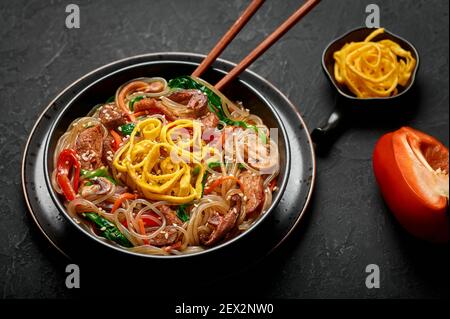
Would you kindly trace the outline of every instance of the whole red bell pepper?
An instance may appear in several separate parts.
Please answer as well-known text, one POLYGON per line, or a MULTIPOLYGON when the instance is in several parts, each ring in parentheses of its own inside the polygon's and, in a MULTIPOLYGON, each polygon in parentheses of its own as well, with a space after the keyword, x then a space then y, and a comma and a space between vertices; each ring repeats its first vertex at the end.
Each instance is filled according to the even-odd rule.
POLYGON ((404 127, 396 131, 382 136, 376 145, 373 155, 373 165, 375 176, 383 196, 388 206, 402 226, 410 233, 420 238, 433 242, 448 242, 449 234, 448 202, 449 198, 449 153, 447 148, 435 138, 409 127, 404 127))
POLYGON ((78 191, 80 172, 81 166, 76 154, 75 150, 71 149, 63 149, 59 155, 57 163, 57 174, 56 176, 58 184, 67 200, 74 200, 78 191), (70 177, 72 173, 73 179, 73 185, 70 184, 70 177))

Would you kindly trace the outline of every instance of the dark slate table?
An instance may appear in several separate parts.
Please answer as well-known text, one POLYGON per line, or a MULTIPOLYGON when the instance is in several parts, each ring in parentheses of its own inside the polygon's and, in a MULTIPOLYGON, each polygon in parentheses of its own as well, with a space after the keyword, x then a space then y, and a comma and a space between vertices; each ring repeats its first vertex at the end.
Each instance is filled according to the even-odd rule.
MULTIPOLYGON (((407 124, 436 136, 448 146, 449 134, 449 86, 448 59, 449 55, 448 0, 427 1, 379 1, 382 25, 414 43, 420 52, 422 63, 415 88, 419 94, 411 110, 400 119, 387 119, 382 123, 354 125, 344 132, 327 155, 319 158, 316 188, 307 216, 290 240, 275 255, 253 268, 207 289, 191 294, 226 295, 247 295, 261 297, 301 298, 440 298, 449 296, 448 246, 433 246, 411 238, 399 227, 381 199, 371 169, 371 154, 376 140, 384 133, 407 124), (365 285, 365 266, 372 263, 377 264, 381 272, 381 288, 369 290, 365 285)), ((84 292, 65 289, 64 281, 66 261, 44 240, 29 217, 23 200, 20 182, 21 157, 26 138, 43 107, 63 88, 84 74, 111 61, 138 54, 161 51, 184 51, 207 53, 243 9, 248 1, 76 1, 81 7, 81 29, 65 29, 65 6, 72 1, 1 1, 0 5, 0 203, 0 289, 2 297, 68 297, 84 292)), ((271 81, 295 103, 311 129, 320 124, 332 109, 335 99, 320 66, 320 54, 329 41, 348 30, 365 23, 365 6, 374 1, 326 0, 253 65, 251 69, 271 81)), ((301 1, 272 1, 267 2, 246 28, 221 56, 236 63, 294 10, 301 1)))

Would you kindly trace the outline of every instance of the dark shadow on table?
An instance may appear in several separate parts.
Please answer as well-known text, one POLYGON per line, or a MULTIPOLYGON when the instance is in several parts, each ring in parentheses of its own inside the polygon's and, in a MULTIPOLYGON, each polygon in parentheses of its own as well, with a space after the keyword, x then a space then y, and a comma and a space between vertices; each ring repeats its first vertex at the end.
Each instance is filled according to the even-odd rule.
POLYGON ((379 130, 392 131, 407 125, 416 115, 422 99, 419 80, 410 91, 399 99, 376 101, 370 103, 355 101, 350 101, 335 94, 330 93, 331 89, 325 94, 325 98, 329 103, 329 107, 330 117, 323 119, 319 124, 325 131, 318 129, 312 130, 312 135, 313 139, 316 143, 316 150, 318 157, 326 157, 333 146, 340 137, 347 129, 351 128, 359 130, 379 130), (328 121, 328 125, 324 124, 328 121))

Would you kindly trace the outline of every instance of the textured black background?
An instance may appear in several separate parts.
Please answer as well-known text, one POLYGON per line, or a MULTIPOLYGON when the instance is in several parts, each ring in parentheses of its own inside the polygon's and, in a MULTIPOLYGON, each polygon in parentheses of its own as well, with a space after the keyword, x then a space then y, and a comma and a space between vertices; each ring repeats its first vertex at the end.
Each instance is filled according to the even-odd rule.
MULTIPOLYGON (((344 133, 326 157, 318 158, 318 170, 315 194, 307 217, 291 239, 276 255, 254 268, 203 291, 209 295, 243 295, 288 298, 435 298, 449 297, 448 246, 433 246, 413 239, 400 228, 384 204, 377 189, 371 167, 371 154, 377 137, 402 125, 410 125, 437 137, 447 145, 449 137, 448 60, 449 45, 448 0, 424 1, 375 1, 325 0, 309 15, 250 68, 272 82, 296 104, 311 129, 321 123, 334 106, 334 97, 320 66, 320 54, 329 41, 348 30, 364 24, 366 4, 374 2, 380 4, 382 25, 409 40, 418 48, 422 63, 415 88, 417 95, 416 104, 401 118, 388 118, 384 123, 355 125, 344 133), (379 265, 381 272, 381 288, 369 290, 365 286, 365 266, 371 263, 379 265)), ((183 51, 207 53, 246 5, 247 1, 10 1, 1 0, 0 5, 0 269, 0 293, 2 297, 67 297, 81 293, 67 290, 64 284, 66 263, 43 239, 27 214, 20 187, 20 160, 26 138, 43 107, 63 88, 87 72, 114 60, 143 53, 163 51, 183 51), (79 3, 81 10, 81 29, 65 29, 65 6, 71 2, 79 3)), ((294 10, 301 1, 279 1, 269 0, 222 55, 226 59, 237 62, 294 10)))

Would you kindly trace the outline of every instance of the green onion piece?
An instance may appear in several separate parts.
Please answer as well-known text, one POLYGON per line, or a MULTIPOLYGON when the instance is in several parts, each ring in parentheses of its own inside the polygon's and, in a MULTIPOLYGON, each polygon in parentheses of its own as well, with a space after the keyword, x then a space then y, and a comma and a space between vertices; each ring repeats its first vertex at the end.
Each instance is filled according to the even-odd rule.
MULTIPOLYGON (((214 169, 220 167, 221 167, 221 163, 219 162, 211 162, 207 164, 210 169, 214 169)), ((238 163, 238 168, 241 169, 245 169, 244 165, 242 163, 238 163)))
POLYGON ((107 168, 103 168, 105 167, 90 171, 88 170, 83 170, 83 168, 80 172, 80 176, 83 178, 87 179, 91 179, 95 177, 103 177, 107 179, 116 185, 117 183, 109 174, 107 168))
POLYGON ((256 129, 256 133, 257 131, 258 135, 263 143, 266 144, 267 144, 267 138, 266 134, 263 133, 258 131, 256 127, 255 127, 256 129))
POLYGON ((143 99, 145 97, 143 96, 136 96, 136 97, 131 100, 130 99, 129 105, 129 109, 132 111, 134 111, 134 104, 139 101, 143 99))
POLYGON ((128 124, 121 125, 119 130, 123 136, 130 136, 132 133, 135 127, 135 124, 133 123, 126 123, 128 124))
POLYGON ((91 212, 85 213, 81 215, 94 224, 101 235, 103 237, 110 240, 115 242, 122 246, 127 247, 133 247, 132 243, 125 237, 113 223, 99 215, 95 213, 91 212))
POLYGON ((177 210, 177 215, 179 219, 183 222, 185 222, 189 220, 189 217, 186 210, 187 206, 186 204, 183 204, 179 206, 177 210))
POLYGON ((205 172, 204 176, 203 174, 202 185, 202 197, 204 193, 204 191, 205 186, 207 179, 207 178, 209 174, 208 172, 205 172))
POLYGON ((221 167, 221 163, 219 162, 210 162, 209 164, 208 162, 208 166, 210 169, 214 169, 220 167, 221 167))

